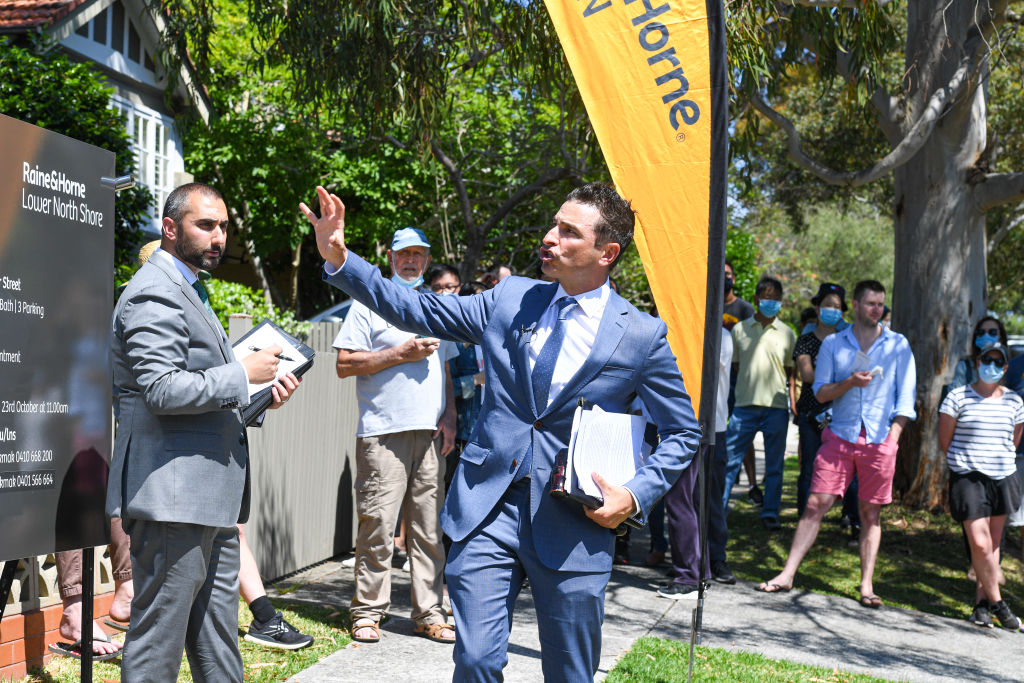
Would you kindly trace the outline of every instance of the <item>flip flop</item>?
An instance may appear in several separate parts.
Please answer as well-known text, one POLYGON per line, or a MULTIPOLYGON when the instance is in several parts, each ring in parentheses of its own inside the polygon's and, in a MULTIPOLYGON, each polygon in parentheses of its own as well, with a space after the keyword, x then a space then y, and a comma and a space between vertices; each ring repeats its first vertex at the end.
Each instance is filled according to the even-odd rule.
POLYGON ((859 601, 862 606, 873 609, 877 609, 883 605, 881 598, 876 595, 864 595, 862 594, 859 601))
POLYGON ((793 588, 780 585, 782 584, 770 583, 763 583, 756 588, 758 591, 771 594, 772 593, 787 593, 793 588))
MULTIPOLYGON (((59 642, 50 645, 48 649, 51 653, 69 657, 74 659, 81 660, 82 656, 81 647, 83 642, 79 639, 73 643, 59 642)), ((103 654, 93 652, 92 661, 107 661, 121 657, 121 651, 103 654)), ((97 642, 111 642, 109 637, 102 637, 94 636, 93 640, 97 642)))
POLYGON ((126 632, 129 630, 129 622, 121 622, 117 621, 112 618, 107 618, 103 620, 103 624, 114 629, 119 631, 126 632))

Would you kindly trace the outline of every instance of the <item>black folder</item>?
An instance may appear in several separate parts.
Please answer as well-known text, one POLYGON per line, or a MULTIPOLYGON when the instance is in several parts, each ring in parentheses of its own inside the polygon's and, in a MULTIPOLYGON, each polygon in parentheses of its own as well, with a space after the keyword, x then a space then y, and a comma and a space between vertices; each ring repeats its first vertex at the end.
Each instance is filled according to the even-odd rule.
MULTIPOLYGON (((281 346, 284 350, 278 377, 290 371, 297 377, 301 377, 314 364, 315 350, 300 341, 269 319, 265 319, 232 345, 237 357, 244 357, 255 350, 252 347, 253 341, 260 340, 261 347, 271 346, 265 341, 270 340, 281 346)), ((247 427, 260 423, 260 417, 273 401, 272 386, 267 386, 249 395, 250 402, 242 411, 243 420, 247 427)))

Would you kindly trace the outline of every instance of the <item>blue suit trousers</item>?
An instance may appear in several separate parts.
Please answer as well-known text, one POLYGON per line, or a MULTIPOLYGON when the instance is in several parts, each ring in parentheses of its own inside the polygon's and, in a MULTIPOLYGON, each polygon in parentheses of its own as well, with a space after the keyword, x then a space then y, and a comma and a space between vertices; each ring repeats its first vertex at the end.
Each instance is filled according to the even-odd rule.
POLYGON ((575 572, 551 569, 539 561, 533 542, 530 514, 530 490, 529 479, 512 485, 480 526, 463 540, 452 544, 446 568, 446 574, 458 637, 454 648, 455 682, 502 682, 515 601, 525 578, 529 578, 537 615, 544 680, 550 681, 592 681, 599 664, 605 591, 611 572, 575 572))

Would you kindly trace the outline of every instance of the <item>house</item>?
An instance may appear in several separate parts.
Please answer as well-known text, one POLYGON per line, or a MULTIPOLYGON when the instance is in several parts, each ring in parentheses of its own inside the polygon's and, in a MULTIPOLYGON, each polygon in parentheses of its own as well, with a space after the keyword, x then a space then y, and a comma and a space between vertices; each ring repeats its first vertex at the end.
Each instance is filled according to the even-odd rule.
MULTIPOLYGON (((155 199, 153 219, 145 232, 159 234, 159 209, 171 189, 192 179, 185 171, 182 139, 174 124, 174 115, 192 106, 206 120, 211 105, 186 58, 173 79, 157 57, 159 40, 165 19, 148 8, 145 0, 0 0, 0 35, 21 35, 36 31, 51 37, 72 60, 91 63, 103 73, 114 92, 110 102, 126 115, 126 125, 134 143, 137 164, 136 179, 148 187, 155 199)), ((56 640, 61 611, 53 554, 18 560, 13 585, 0 626, 0 680, 23 678, 27 668, 43 665, 48 658, 47 646, 56 640)), ((110 561, 103 548, 98 550, 95 572, 95 616, 100 620, 105 616, 113 595, 113 580, 110 561)))
MULTIPOLYGON (((192 106, 204 120, 208 119, 210 103, 186 58, 173 79, 159 59, 159 37, 165 24, 164 17, 148 8, 146 0, 0 0, 0 36, 40 31, 55 40, 71 59, 91 63, 103 73, 114 90, 111 104, 125 113, 128 130, 134 142, 137 164, 136 180, 145 185, 154 196, 157 209, 174 187, 192 178, 185 173, 182 139, 174 125, 174 115, 192 106)), ((158 210, 153 210, 152 224, 143 226, 147 233, 159 234, 158 210)))

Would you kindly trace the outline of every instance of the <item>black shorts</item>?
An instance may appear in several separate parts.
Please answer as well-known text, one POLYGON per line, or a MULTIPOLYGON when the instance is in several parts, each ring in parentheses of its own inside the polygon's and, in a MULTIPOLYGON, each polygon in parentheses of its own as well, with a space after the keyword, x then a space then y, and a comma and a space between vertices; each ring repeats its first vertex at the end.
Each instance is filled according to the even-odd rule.
POLYGON ((973 472, 962 474, 951 471, 949 480, 950 508, 953 519, 958 522, 1010 514, 1016 511, 1021 501, 1021 483, 1016 473, 997 480, 979 472, 973 472))

